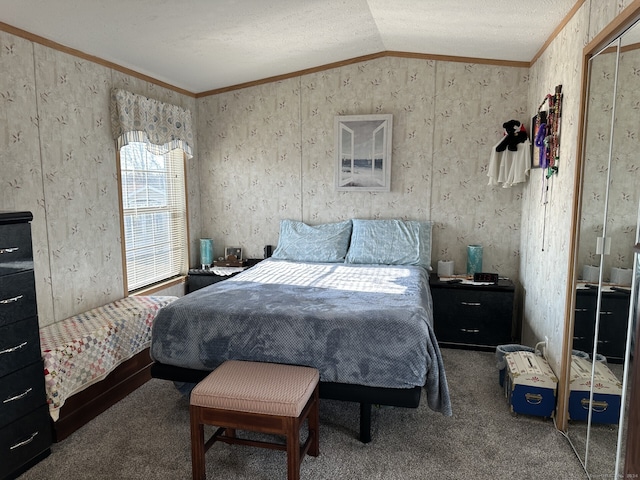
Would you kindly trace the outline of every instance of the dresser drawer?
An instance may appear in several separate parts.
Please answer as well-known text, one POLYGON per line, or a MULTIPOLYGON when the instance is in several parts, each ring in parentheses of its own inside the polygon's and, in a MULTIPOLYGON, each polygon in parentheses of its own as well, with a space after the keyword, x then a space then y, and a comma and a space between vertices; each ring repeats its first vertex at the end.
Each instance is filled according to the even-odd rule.
POLYGON ((32 270, 0 277, 0 326, 6 325, 27 318, 37 316, 35 286, 35 282, 33 270, 32 270))
POLYGON ((15 273, 19 271, 33 269, 32 250, 31 231, 29 223, 15 223, 13 224, 0 224, 0 276, 15 273))
POLYGON ((0 478, 4 478, 22 467, 29 462, 50 449, 51 441, 51 433, 50 418, 46 404, 26 416, 20 418, 0 430, 0 465, 0 478))
POLYGON ((4 377, 0 378, 0 428, 4 427, 17 418, 21 417, 41 406, 45 403, 46 394, 44 384, 44 374, 42 361, 39 361, 24 368, 4 377))
POLYGON ((32 317, 21 321, 0 327, 0 378, 14 371, 24 367, 39 360, 42 356, 41 352, 37 317, 32 317))

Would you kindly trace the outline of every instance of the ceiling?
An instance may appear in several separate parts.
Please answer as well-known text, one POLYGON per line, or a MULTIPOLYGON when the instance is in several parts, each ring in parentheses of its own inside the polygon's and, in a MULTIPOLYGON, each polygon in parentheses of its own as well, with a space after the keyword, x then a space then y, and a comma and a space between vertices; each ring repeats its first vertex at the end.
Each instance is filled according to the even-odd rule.
POLYGON ((384 51, 391 51, 530 62, 578 0, 171 0, 0 0, 0 22, 146 75, 193 93, 199 93, 299 71, 384 51))

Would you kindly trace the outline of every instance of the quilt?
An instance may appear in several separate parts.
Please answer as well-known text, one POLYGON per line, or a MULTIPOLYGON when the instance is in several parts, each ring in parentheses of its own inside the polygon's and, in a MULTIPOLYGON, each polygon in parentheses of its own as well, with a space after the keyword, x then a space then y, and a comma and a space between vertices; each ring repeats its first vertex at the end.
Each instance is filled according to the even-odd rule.
POLYGON ((53 420, 57 421, 59 417, 59 410, 70 396, 103 379, 115 368, 149 346, 153 320, 160 309, 178 298, 173 296, 132 296, 108 304, 41 328, 40 333, 41 350, 44 362, 45 385, 50 414, 53 420))

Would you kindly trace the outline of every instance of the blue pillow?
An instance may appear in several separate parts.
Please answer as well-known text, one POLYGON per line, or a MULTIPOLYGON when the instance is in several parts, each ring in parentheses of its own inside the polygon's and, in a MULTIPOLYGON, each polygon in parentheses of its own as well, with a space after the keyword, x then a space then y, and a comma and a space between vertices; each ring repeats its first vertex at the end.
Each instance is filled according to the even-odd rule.
POLYGON ((345 263, 362 264, 410 265, 419 265, 431 270, 431 222, 406 221, 398 220, 362 220, 354 219, 350 244, 345 263))
POLYGON ((277 247, 273 253, 272 258, 285 260, 329 263, 344 262, 348 247, 352 228, 351 220, 335 223, 330 223, 312 226, 299 221, 289 220, 282 220, 280 226, 280 233, 277 247))

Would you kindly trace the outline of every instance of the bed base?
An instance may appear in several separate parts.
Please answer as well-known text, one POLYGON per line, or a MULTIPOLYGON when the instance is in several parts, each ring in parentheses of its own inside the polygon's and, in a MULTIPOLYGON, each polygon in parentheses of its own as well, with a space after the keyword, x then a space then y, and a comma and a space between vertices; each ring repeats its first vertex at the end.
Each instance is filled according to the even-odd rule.
MULTIPOLYGON (((320 398, 360 403, 360 427, 359 438, 362 443, 369 443, 371 439, 371 417, 372 405, 384 405, 411 408, 418 408, 422 389, 418 386, 408 389, 375 387, 331 382, 320 382, 320 398)), ((151 376, 155 378, 186 383, 198 383, 211 372, 206 371, 183 368, 158 362, 154 362, 151 366, 151 376)))
POLYGON ((149 354, 149 347, 118 366, 104 379, 69 397, 59 411, 59 421, 52 422, 54 442, 60 442, 113 405, 118 402, 152 378, 150 372, 152 361, 149 354))

